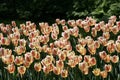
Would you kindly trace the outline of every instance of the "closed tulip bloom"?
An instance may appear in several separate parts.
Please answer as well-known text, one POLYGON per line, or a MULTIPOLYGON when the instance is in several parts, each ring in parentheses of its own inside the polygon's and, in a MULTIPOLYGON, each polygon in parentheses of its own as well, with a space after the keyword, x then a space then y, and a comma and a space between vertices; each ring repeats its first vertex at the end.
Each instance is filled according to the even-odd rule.
POLYGON ((61 69, 58 67, 54 67, 53 69, 53 73, 57 75, 59 75, 61 73, 61 69))
POLYGON ((33 58, 32 54, 28 52, 28 53, 25 54, 25 61, 31 63, 33 62, 33 58))
POLYGON ((25 47, 26 46, 26 42, 25 39, 20 39, 19 42, 20 46, 24 46, 25 47))
POLYGON ((74 68, 76 65, 74 60, 68 60, 68 63, 67 64, 72 68, 74 68))
POLYGON ((84 28, 85 32, 89 32, 90 31, 90 27, 89 26, 85 26, 84 28))
POLYGON ((100 74, 102 78, 107 78, 108 73, 106 72, 108 71, 101 71, 100 74))
POLYGON ((56 19, 56 23, 59 24, 60 24, 60 19, 56 19))
POLYGON ((120 31, 120 21, 119 21, 117 22, 116 23, 118 28, 120 31))
POLYGON ((101 51, 103 52, 99 52, 99 55, 102 60, 104 60, 106 58, 107 54, 105 51, 101 51))
POLYGON ((88 69, 88 63, 86 62, 81 62, 81 64, 80 62, 78 66, 81 71, 83 71, 87 69, 88 69))
POLYGON ((61 53, 59 54, 58 55, 60 60, 65 61, 66 59, 66 54, 62 53, 61 53))
POLYGON ((119 61, 119 56, 117 55, 112 56, 110 58, 111 62, 116 63, 120 62, 119 61))
POLYGON ((107 50, 109 53, 113 53, 115 50, 115 46, 114 41, 109 41, 107 45, 107 50))
POLYGON ((87 41, 85 39, 81 38, 79 40, 78 38, 78 42, 80 43, 80 46, 81 44, 84 48, 85 46, 87 43, 87 41))
POLYGON ((98 31, 102 30, 101 29, 101 25, 99 24, 95 24, 95 29, 98 31))
POLYGON ((111 72, 112 68, 112 65, 110 64, 105 64, 104 68, 107 72, 111 72))
POLYGON ((109 32, 104 32, 103 35, 104 38, 108 40, 110 37, 110 36, 109 32))
POLYGON ((11 23, 13 27, 16 27, 16 23, 17 22, 13 21, 11 23))
POLYGON ((15 71, 15 65, 13 64, 9 64, 6 68, 10 74, 14 73, 15 71))
POLYGON ((76 20, 76 25, 80 27, 81 25, 82 20, 81 19, 77 19, 79 20, 76 20))
POLYGON ((23 64, 24 61, 23 56, 16 56, 15 61, 14 59, 14 63, 17 65, 19 65, 23 64))
POLYGON ((113 15, 113 17, 112 15, 109 19, 113 21, 114 22, 116 22, 117 17, 113 15))
POLYGON ((93 66, 96 65, 97 62, 95 57, 92 57, 89 62, 89 66, 93 66))
POLYGON ((91 33, 93 37, 96 37, 97 35, 97 30, 94 28, 93 27, 91 33))
POLYGON ((100 46, 100 42, 98 41, 94 41, 94 44, 96 48, 99 48, 100 46))
POLYGON ((62 69, 64 68, 64 64, 63 61, 59 60, 60 61, 56 61, 56 67, 60 67, 58 68, 62 69))
POLYGON ((69 39, 70 37, 69 33, 65 32, 62 32, 62 37, 63 35, 64 39, 69 39))
POLYGON ((44 66, 43 67, 43 72, 46 74, 48 74, 50 71, 48 67, 44 66))
POLYGON ((107 55, 104 59, 105 62, 109 63, 110 61, 110 55, 107 55))
POLYGON ((22 46, 17 46, 19 47, 15 47, 15 53, 16 51, 17 55, 22 55, 20 54, 25 53, 26 49, 26 47, 22 46))
POLYGON ((88 50, 92 56, 93 55, 96 53, 96 47, 92 44, 93 45, 88 45, 88 50))
POLYGON ((26 61, 24 61, 23 64, 26 68, 29 68, 31 64, 32 63, 30 63, 26 61))
POLYGON ((99 76, 100 74, 100 69, 99 68, 95 68, 92 72, 95 76, 99 76))
POLYGON ((114 28, 113 26, 111 31, 116 35, 119 31, 118 26, 114 26, 114 28))
POLYGON ((66 26, 62 26, 63 31, 64 31, 68 30, 68 26, 64 25, 66 26))
POLYGON ((65 70, 65 69, 61 71, 61 77, 65 78, 68 77, 68 70, 65 70))
POLYGON ((21 66, 17 67, 18 72, 20 75, 24 75, 26 71, 26 67, 24 66, 21 66))
POLYGON ((63 19, 60 21, 61 25, 65 25, 66 23, 67 22, 63 19))
POLYGON ((84 57, 84 61, 88 63, 90 61, 91 57, 90 55, 85 55, 84 57))
POLYGON ((40 72, 42 67, 41 64, 42 63, 35 63, 34 65, 34 69, 38 72, 40 72))
POLYGON ((117 52, 120 52, 120 40, 117 40, 115 43, 115 48, 117 52))
POLYGON ((84 75, 90 74, 89 73, 89 69, 87 67, 86 69, 82 71, 84 75))
POLYGON ((34 57, 37 61, 38 60, 40 59, 40 53, 38 51, 34 57))

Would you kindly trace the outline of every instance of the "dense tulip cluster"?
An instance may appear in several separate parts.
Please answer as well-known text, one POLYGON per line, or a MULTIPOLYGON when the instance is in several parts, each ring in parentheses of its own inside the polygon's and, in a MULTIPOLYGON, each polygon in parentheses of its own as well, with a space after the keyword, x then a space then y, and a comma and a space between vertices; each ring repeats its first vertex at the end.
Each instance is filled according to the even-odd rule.
MULTIPOLYGON (((116 21, 116 16, 111 16, 109 19, 108 24, 103 21, 97 23, 95 19, 88 17, 84 20, 80 19, 76 20, 70 20, 66 21, 64 20, 56 19, 56 23, 52 24, 51 26, 47 23, 41 22, 43 23, 39 23, 39 27, 34 23, 27 21, 26 24, 20 24, 20 26, 17 26, 15 21, 12 21, 10 25, 6 25, 2 23, 0 25, 0 58, 4 66, 3 66, 10 74, 14 74, 16 72, 22 76, 25 75, 26 71, 32 66, 37 73, 42 72, 46 75, 51 73, 52 72, 56 75, 61 75, 62 78, 67 78, 70 74, 70 73, 69 69, 78 68, 81 73, 86 76, 87 75, 92 74, 96 77, 99 76, 102 78, 107 78, 109 74, 111 74, 114 69, 115 68, 119 66, 120 46, 120 34, 119 36, 120 28, 120 21, 116 21)), ((75 73, 73 74, 77 74, 79 73, 75 73)))

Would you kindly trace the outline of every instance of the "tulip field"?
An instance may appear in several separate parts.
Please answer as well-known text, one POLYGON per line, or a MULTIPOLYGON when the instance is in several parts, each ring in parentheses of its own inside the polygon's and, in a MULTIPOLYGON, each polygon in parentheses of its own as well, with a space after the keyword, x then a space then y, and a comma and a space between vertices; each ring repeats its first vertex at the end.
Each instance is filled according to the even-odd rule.
POLYGON ((86 17, 86 19, 71 20, 57 19, 56 19, 55 23, 51 24, 51 25, 46 22, 40 22, 39 24, 35 24, 35 23, 30 21, 26 21, 26 23, 22 23, 18 25, 17 25, 15 21, 11 21, 11 23, 9 24, 0 23, 0 80, 120 80, 120 59, 119 61, 120 55, 120 19, 115 16, 111 16, 108 20, 107 22, 103 21, 98 21, 95 19, 91 17, 86 17))

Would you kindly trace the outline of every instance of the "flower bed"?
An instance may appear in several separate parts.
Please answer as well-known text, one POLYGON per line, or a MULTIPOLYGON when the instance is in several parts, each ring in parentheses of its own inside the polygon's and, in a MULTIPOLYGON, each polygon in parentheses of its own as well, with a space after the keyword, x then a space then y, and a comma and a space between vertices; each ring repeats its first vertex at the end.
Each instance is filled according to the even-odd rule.
POLYGON ((76 20, 69 20, 67 21, 58 19, 57 18, 55 23, 51 25, 45 22, 39 23, 39 27, 34 23, 27 21, 26 24, 21 24, 17 26, 15 21, 13 21, 9 24, 6 25, 2 23, 0 25, 0 76, 0 80, 64 80, 62 79, 69 80, 105 80, 103 79, 110 80, 120 80, 120 63, 119 59, 120 55, 120 21, 116 21, 116 16, 111 16, 106 24, 104 21, 98 22, 94 19, 90 17, 88 17, 84 20, 80 19, 76 20))

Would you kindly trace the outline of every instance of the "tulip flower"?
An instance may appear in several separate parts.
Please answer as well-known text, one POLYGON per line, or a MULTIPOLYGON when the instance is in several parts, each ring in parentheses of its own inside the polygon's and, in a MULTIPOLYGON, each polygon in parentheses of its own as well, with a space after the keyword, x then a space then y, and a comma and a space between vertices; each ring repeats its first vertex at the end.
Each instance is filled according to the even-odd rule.
POLYGON ((15 65, 14 64, 10 64, 6 67, 5 67, 11 75, 13 73, 15 72, 15 65))
POLYGON ((68 71, 64 69, 64 70, 61 71, 61 77, 66 78, 68 75, 68 71))
POLYGON ((53 69, 53 73, 57 75, 58 75, 62 72, 61 71, 59 67, 54 67, 53 69))
POLYGON ((104 67, 105 71, 110 72, 112 71, 112 65, 108 64, 107 65, 106 63, 104 67))
POLYGON ((38 72, 40 72, 42 68, 41 63, 35 63, 34 65, 34 69, 38 72))
POLYGON ((119 56, 117 55, 112 56, 110 58, 111 62, 116 63, 120 62, 119 61, 119 56))
POLYGON ((21 67, 17 67, 18 72, 21 76, 25 74, 26 70, 26 67, 24 66, 19 66, 21 67))
POLYGON ((99 76, 100 74, 100 69, 99 68, 95 68, 92 72, 95 76, 99 76))
POLYGON ((102 78, 107 78, 108 73, 106 72, 108 71, 102 71, 101 70, 100 75, 102 78))

